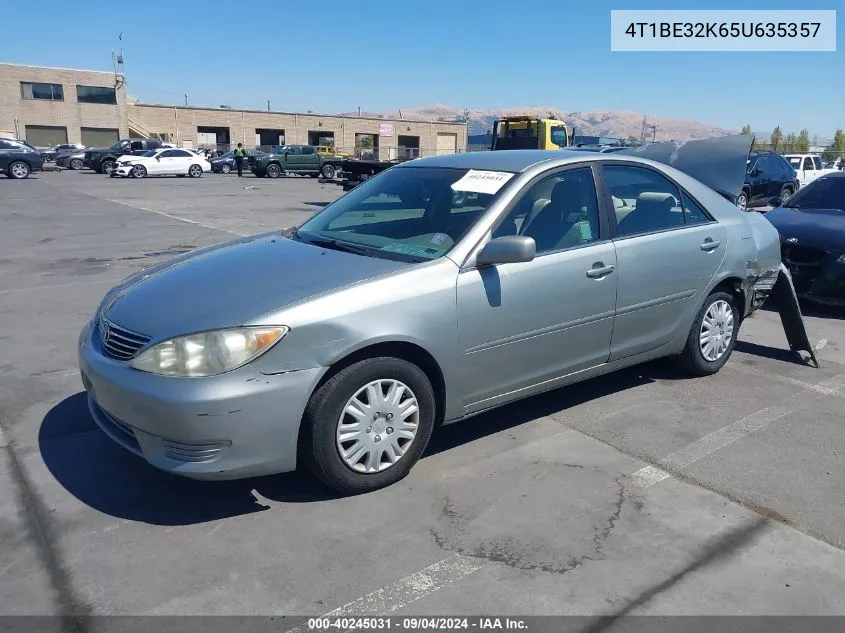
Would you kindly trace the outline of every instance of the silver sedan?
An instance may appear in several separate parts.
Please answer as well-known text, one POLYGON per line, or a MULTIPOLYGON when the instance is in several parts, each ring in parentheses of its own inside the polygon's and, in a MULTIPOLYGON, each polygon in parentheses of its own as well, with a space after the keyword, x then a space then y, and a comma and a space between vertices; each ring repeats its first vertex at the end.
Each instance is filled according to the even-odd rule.
MULTIPOLYGON (((423 453, 435 428, 532 395, 659 357, 676 357, 679 369, 701 377, 718 371, 730 357, 741 322, 771 291, 781 265, 778 233, 762 216, 741 212, 720 193, 668 164, 619 153, 515 151, 469 153, 420 159, 397 165, 355 188, 298 228, 252 236, 182 255, 130 277, 108 293, 79 337, 79 363, 94 420, 113 440, 160 469, 195 478, 226 479, 290 471, 303 462, 328 485, 343 492, 361 492, 388 485, 404 477, 423 453)), ((739 156, 738 184, 746 158, 739 156)))

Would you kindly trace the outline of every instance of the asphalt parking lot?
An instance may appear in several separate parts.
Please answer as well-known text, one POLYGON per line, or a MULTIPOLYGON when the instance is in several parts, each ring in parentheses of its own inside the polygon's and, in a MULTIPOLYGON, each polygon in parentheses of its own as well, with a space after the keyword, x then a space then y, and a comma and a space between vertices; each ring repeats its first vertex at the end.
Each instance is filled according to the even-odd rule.
POLYGON ((280 615, 363 614, 768 615, 845 614, 845 320, 845 312, 808 310, 807 322, 813 342, 824 340, 818 370, 790 355, 776 312, 761 310, 743 325, 735 355, 719 375, 704 379, 681 379, 667 362, 653 363, 540 396, 438 431, 425 456, 403 483, 368 495, 338 499, 302 473, 223 483, 195 482, 160 473, 110 441, 89 418, 76 365, 76 338, 105 292, 120 279, 164 257, 237 236, 298 223, 341 194, 339 187, 297 177, 272 180, 210 174, 200 179, 116 180, 86 172, 43 173, 25 181, 0 181, 0 614, 247 614, 280 615))

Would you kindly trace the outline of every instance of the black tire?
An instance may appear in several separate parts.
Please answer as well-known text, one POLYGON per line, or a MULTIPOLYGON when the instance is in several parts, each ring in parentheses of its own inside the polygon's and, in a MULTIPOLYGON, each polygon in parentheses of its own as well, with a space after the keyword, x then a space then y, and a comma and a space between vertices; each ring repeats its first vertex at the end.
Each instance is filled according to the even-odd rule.
POLYGON ((224 174, 229 174, 232 170, 231 166, 225 163, 220 167, 220 171, 224 174))
POLYGON ((100 167, 98 173, 108 174, 114 169, 115 161, 111 159, 105 159, 100 163, 100 167))
POLYGON ((7 171, 8 177, 12 179, 27 179, 31 173, 31 169, 28 163, 21 161, 14 161, 9 164, 7 171))
POLYGON ((147 176, 147 172, 146 168, 142 165, 136 165, 132 167, 130 172, 131 176, 135 178, 143 178, 147 176))
POLYGON ((417 366, 401 359, 390 357, 382 357, 362 360, 341 370, 312 394, 305 411, 300 432, 300 457, 310 471, 326 485, 341 493, 356 494, 371 491, 390 485, 404 478, 422 455, 430 439, 435 423, 436 400, 430 381, 424 372, 417 366), (420 413, 417 433, 404 455, 390 467, 378 473, 357 473, 343 461, 337 446, 336 436, 338 421, 347 402, 356 392, 369 383, 379 379, 396 379, 407 385, 417 398, 420 413))
POLYGON ((282 171, 280 166, 276 164, 272 163, 267 166, 266 171, 266 176, 269 178, 277 178, 282 175, 282 171))
POLYGON ((738 196, 736 205, 739 209, 744 211, 748 209, 748 204, 749 198, 747 192, 743 190, 738 196))
POLYGON ((321 173, 324 178, 329 179, 333 179, 336 174, 336 169, 332 164, 327 164, 322 167, 321 173))
POLYGON ((788 186, 784 186, 781 195, 782 202, 784 202, 790 198, 793 194, 793 190, 791 186, 787 185, 788 186))
POLYGON ((194 164, 189 167, 188 175, 193 178, 197 178, 202 176, 203 172, 201 165, 197 164, 194 164))
POLYGON ((692 376, 705 376, 717 373, 727 362, 734 348, 739 331, 740 323, 740 315, 734 296, 721 290, 717 290, 708 295, 697 315, 690 330, 685 348, 678 359, 682 368, 692 376), (700 344, 702 325, 706 315, 712 306, 723 301, 727 303, 733 318, 733 326, 731 340, 721 356, 714 360, 708 360, 703 354, 700 344))
POLYGON ((84 168, 84 164, 82 160, 83 159, 72 159, 69 164, 70 169, 75 170, 80 170, 84 168))

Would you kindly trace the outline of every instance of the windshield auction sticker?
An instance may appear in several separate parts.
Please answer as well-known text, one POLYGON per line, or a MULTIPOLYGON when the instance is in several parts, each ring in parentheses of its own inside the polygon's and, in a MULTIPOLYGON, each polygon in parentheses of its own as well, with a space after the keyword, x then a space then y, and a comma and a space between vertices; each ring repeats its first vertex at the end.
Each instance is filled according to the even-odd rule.
POLYGON ((836 10, 771 10, 611 10, 611 51, 836 51, 836 10))
POLYGON ((464 191, 473 193, 496 194, 515 174, 504 172, 476 170, 469 170, 465 175, 450 187, 456 191, 464 191))

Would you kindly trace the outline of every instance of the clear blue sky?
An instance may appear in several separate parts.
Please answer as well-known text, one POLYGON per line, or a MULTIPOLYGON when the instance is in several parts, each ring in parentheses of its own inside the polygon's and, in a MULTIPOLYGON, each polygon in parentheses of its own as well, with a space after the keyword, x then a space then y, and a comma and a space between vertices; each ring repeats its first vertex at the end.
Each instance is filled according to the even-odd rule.
POLYGON ((631 53, 610 51, 610 9, 843 9, 842 0, 700 2, 601 0, 574 3, 558 0, 411 0, 335 2, 308 0, 202 0, 195 2, 54 1, 3 4, 6 25, 0 43, 0 61, 76 68, 111 69, 111 51, 119 46, 118 35, 122 30, 129 93, 151 103, 182 103, 186 92, 192 105, 264 108, 269 98, 274 110, 327 112, 392 110, 438 103, 482 109, 543 104, 567 112, 611 109, 644 112, 654 117, 678 117, 736 129, 747 123, 766 135, 776 125, 796 133, 803 127, 824 138, 832 137, 834 128, 845 128, 845 10, 837 14, 837 53, 631 53))

